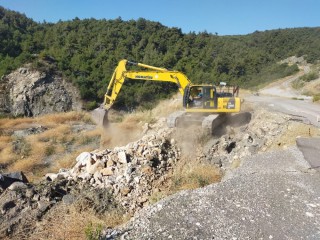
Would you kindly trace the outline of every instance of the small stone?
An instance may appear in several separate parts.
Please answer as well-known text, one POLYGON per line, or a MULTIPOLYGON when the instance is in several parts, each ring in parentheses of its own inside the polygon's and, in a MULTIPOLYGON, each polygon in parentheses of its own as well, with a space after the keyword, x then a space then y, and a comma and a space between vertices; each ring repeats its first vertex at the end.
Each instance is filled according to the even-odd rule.
POLYGON ((40 199, 40 195, 39 194, 35 194, 32 199, 32 200, 37 201, 41 200, 40 199))
POLYGON ((88 152, 84 152, 80 154, 76 159, 76 161, 82 163, 84 166, 91 158, 91 154, 88 152))
POLYGON ((152 172, 152 168, 149 166, 145 166, 141 168, 141 172, 145 174, 151 174, 152 172))
POLYGON ((24 183, 22 182, 15 182, 11 184, 8 188, 8 189, 13 191, 21 189, 26 189, 27 187, 28 186, 24 183))
POLYGON ((14 172, 3 174, 3 176, 13 179, 26 183, 28 183, 28 181, 26 177, 22 171, 17 171, 19 172, 14 172))
POLYGON ((39 201, 38 202, 38 208, 40 212, 44 212, 49 208, 50 204, 50 203, 46 201, 41 200, 39 201))
POLYGON ((76 198, 74 195, 71 194, 67 194, 62 197, 62 202, 67 205, 70 205, 75 202, 76 198))
POLYGON ((310 213, 311 212, 306 212, 306 215, 309 217, 314 217, 314 214, 310 213))
POLYGON ((139 197, 137 201, 141 204, 142 203, 144 203, 148 201, 148 198, 146 197, 140 197, 140 199, 139 197))
POLYGON ((32 198, 35 193, 34 189, 32 188, 30 188, 26 190, 26 197, 28 198, 32 198))
POLYGON ((107 165, 105 166, 110 167, 111 167, 115 165, 114 161, 110 159, 110 160, 107 161, 107 165))
POLYGON ((4 203, 1 207, 1 213, 4 214, 10 209, 15 207, 16 205, 16 203, 15 202, 11 200, 12 201, 8 201, 4 203))
POLYGON ((128 195, 129 192, 130 194, 131 189, 127 187, 124 187, 120 189, 120 193, 124 196, 128 195))
POLYGON ((134 177, 134 182, 139 183, 140 182, 140 178, 138 177, 134 177))
POLYGON ((96 161, 95 163, 91 165, 87 165, 86 167, 86 171, 91 174, 93 174, 98 171, 102 169, 103 169, 104 165, 102 161, 96 161))
POLYGON ((113 171, 112 168, 108 167, 110 168, 104 168, 100 170, 100 173, 104 176, 109 176, 113 175, 113 171))
POLYGON ((127 157, 125 152, 121 151, 122 152, 118 152, 118 161, 123 164, 127 163, 127 157))
POLYGON ((80 174, 79 173, 78 178, 88 181, 87 180, 91 179, 92 175, 92 174, 85 172, 84 172, 80 174))
POLYGON ((57 174, 57 180, 67 179, 70 175, 68 172, 61 172, 57 174))
POLYGON ((96 182, 99 180, 99 182, 102 178, 102 176, 101 172, 98 171, 94 173, 94 176, 93 176, 96 182))
POLYGON ((45 179, 49 181, 53 181, 57 179, 57 174, 53 173, 48 173, 45 175, 45 179))

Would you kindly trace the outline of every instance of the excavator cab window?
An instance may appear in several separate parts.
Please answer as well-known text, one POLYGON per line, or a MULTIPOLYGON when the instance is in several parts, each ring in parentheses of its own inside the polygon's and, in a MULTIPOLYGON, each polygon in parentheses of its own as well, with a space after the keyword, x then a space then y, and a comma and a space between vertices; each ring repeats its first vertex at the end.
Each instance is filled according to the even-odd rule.
POLYGON ((216 92, 216 88, 212 86, 192 86, 190 90, 189 104, 189 108, 198 108, 209 109, 216 108, 217 104, 216 92))
POLYGON ((216 89, 214 86, 204 86, 203 89, 204 94, 203 103, 203 108, 210 109, 217 108, 217 104, 216 89))
POLYGON ((191 87, 190 91, 189 100, 189 107, 194 108, 202 108, 203 106, 203 88, 201 87, 191 87))

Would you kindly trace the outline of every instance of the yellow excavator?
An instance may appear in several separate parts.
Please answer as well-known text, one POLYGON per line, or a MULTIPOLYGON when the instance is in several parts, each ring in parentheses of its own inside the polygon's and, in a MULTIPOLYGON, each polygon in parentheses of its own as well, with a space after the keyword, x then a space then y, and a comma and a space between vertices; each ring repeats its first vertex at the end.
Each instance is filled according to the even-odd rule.
POLYGON ((150 81, 169 82, 175 83, 178 87, 183 99, 183 106, 186 111, 181 111, 171 114, 167 119, 167 123, 169 127, 175 127, 182 122, 202 122, 202 127, 207 128, 212 130, 215 125, 219 124, 223 120, 226 113, 236 113, 240 112, 240 108, 241 102, 238 96, 239 91, 239 87, 232 86, 228 86, 223 82, 218 86, 208 84, 198 85, 192 84, 186 75, 180 72, 152 66, 140 63, 136 63, 126 60, 121 60, 118 64, 109 83, 106 94, 105 94, 103 106, 105 111, 103 119, 103 126, 107 126, 108 120, 107 112, 111 108, 117 97, 126 79, 150 81), (132 65, 147 69, 141 71, 131 70, 127 70, 127 65, 132 65))

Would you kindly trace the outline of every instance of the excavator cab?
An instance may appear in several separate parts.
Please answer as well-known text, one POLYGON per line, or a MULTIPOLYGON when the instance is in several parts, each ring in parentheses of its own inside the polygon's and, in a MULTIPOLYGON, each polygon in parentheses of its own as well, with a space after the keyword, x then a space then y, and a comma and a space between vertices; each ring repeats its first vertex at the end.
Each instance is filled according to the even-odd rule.
POLYGON ((237 97, 239 88, 232 86, 228 86, 225 84, 220 84, 219 86, 213 85, 195 85, 189 86, 185 92, 184 99, 187 99, 187 101, 184 101, 184 106, 188 112, 220 112, 218 111, 238 112, 240 109, 240 102, 237 97))

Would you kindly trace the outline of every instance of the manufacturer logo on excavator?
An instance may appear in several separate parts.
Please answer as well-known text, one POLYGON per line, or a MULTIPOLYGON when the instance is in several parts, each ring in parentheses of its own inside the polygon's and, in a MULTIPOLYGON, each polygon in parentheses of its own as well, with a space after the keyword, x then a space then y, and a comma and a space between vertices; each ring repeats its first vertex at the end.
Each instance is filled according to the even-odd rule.
POLYGON ((151 76, 146 76, 136 75, 135 78, 140 79, 153 79, 153 77, 151 76))

